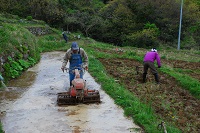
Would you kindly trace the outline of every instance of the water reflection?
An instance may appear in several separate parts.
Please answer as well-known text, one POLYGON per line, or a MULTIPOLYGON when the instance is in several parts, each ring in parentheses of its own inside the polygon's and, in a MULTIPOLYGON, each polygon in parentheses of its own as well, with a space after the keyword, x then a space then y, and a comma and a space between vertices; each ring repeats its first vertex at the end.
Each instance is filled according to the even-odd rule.
POLYGON ((1 112, 0 118, 4 116, 6 111, 9 109, 11 104, 15 102, 15 100, 19 98, 29 87, 30 86, 32 85, 35 80, 36 76, 36 73, 31 71, 27 71, 23 73, 19 78, 15 79, 9 81, 6 87, 7 88, 1 91, 0 92, 0 114, 1 112))

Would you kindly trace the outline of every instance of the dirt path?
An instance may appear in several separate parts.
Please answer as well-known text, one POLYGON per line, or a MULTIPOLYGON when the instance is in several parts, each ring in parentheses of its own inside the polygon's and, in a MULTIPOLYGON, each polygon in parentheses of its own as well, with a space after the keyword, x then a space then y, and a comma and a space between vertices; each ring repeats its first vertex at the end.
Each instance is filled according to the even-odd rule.
POLYGON ((62 52, 52 52, 43 54, 40 63, 23 74, 20 78, 9 83, 9 92, 0 91, 0 110, 1 114, 0 117, 2 121, 3 127, 6 133, 95 133, 122 133, 139 132, 140 128, 134 124, 132 120, 127 119, 123 114, 123 110, 114 104, 113 100, 109 98, 109 97, 105 92, 101 90, 101 86, 95 82, 88 72, 85 73, 84 77, 87 81, 88 86, 89 90, 94 88, 100 91, 101 98, 102 104, 93 104, 87 105, 81 104, 76 106, 72 106, 60 107, 56 105, 57 92, 63 92, 69 86, 67 73, 63 73, 60 69, 62 58, 65 54, 62 52))

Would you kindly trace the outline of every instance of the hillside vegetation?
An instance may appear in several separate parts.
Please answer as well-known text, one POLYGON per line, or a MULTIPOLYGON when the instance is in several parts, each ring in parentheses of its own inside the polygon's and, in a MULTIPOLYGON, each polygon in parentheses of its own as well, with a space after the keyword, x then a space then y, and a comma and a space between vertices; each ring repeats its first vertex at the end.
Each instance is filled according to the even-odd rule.
MULTIPOLYGON (((1 0, 0 8, 0 12, 5 12, 17 15, 29 19, 36 19, 45 21, 50 26, 73 32, 81 31, 85 36, 93 38, 102 42, 106 42, 110 44, 114 44, 120 46, 129 46, 146 48, 149 47, 170 47, 177 48, 178 36, 180 20, 180 12, 181 0, 155 0, 157 1, 149 0, 72 0, 16 0, 1 0)), ((200 7, 199 0, 184 0, 183 7, 181 35, 181 49, 200 49, 200 39, 199 35, 200 27, 200 7)))
POLYGON ((21 19, 10 16, 10 19, 4 17, 4 15, 0 15, 0 36, 1 44, 0 55, 6 58, 6 63, 0 66, 4 70, 0 72, 7 80, 9 83, 9 79, 16 78, 24 71, 39 61, 41 52, 60 50, 65 50, 70 47, 71 41, 77 41, 81 47, 85 49, 89 56, 90 63, 89 72, 102 87, 115 101, 115 103, 123 108, 126 116, 130 116, 135 122, 143 128, 145 132, 154 133, 162 133, 164 129, 158 130, 157 127, 163 120, 166 125, 168 133, 196 133, 200 131, 199 119, 200 117, 200 71, 200 52, 193 50, 182 50, 178 51, 170 49, 159 48, 158 51, 161 57, 162 68, 158 70, 161 81, 160 85, 154 84, 154 80, 151 74, 148 75, 148 82, 144 84, 141 81, 142 69, 136 70, 136 66, 142 66, 143 57, 147 49, 132 47, 118 47, 110 44, 99 42, 87 37, 87 38, 82 37, 80 41, 73 37, 78 34, 72 33, 69 34, 69 42, 66 44, 61 34, 63 32, 50 27, 42 21, 21 19), (47 28, 51 31, 41 35, 33 35, 28 29, 31 27, 43 27, 47 28), (29 52, 26 59, 23 55, 27 54, 29 52))

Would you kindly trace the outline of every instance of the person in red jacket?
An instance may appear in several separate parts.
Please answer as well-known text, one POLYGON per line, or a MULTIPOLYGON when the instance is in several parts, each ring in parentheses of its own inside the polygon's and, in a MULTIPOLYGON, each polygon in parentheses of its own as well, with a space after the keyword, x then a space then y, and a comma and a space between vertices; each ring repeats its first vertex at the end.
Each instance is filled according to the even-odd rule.
POLYGON ((146 77, 148 70, 149 67, 151 71, 155 78, 156 83, 159 84, 159 82, 158 73, 154 64, 155 59, 157 62, 158 68, 162 67, 161 66, 159 54, 157 52, 156 48, 152 48, 151 51, 147 52, 144 57, 144 61, 143 59, 144 62, 143 67, 144 65, 143 80, 144 84, 146 81, 146 77))

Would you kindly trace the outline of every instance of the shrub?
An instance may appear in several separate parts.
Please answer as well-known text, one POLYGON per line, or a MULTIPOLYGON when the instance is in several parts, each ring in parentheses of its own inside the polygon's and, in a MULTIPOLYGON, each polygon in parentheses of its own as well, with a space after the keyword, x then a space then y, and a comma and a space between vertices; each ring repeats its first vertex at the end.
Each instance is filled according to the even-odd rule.
POLYGON ((32 16, 28 16, 25 18, 29 21, 33 20, 32 16))
POLYGON ((20 59, 19 62, 22 67, 23 68, 27 69, 30 65, 30 63, 24 60, 20 59))
POLYGON ((153 47, 158 47, 159 44, 158 43, 156 36, 157 33, 154 33, 154 30, 148 29, 144 29, 144 30, 134 33, 131 34, 124 37, 123 40, 123 44, 126 46, 130 46, 146 48, 153 47))

